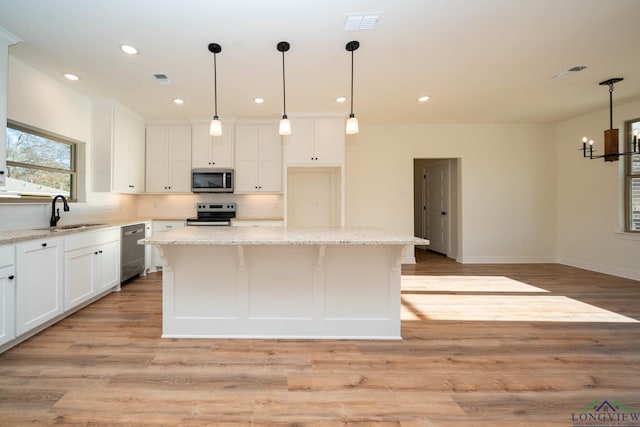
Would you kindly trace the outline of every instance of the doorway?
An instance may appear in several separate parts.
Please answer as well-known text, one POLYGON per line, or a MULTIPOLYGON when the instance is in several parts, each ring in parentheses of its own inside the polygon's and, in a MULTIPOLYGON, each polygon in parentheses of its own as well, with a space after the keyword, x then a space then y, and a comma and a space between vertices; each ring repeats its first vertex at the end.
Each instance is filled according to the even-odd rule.
POLYGON ((414 236, 429 239, 430 245, 422 247, 432 251, 443 254, 451 258, 457 258, 458 226, 458 200, 457 189, 458 163, 457 159, 414 159, 414 236))

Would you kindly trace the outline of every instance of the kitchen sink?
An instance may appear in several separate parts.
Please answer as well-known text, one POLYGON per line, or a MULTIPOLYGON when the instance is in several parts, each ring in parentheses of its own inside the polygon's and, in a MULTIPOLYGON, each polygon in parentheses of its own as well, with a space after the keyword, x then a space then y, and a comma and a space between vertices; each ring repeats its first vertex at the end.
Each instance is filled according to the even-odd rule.
POLYGON ((97 223, 88 223, 86 224, 78 224, 64 225, 52 227, 48 227, 38 228, 38 230, 49 230, 55 232, 85 228, 104 225, 105 224, 97 223))

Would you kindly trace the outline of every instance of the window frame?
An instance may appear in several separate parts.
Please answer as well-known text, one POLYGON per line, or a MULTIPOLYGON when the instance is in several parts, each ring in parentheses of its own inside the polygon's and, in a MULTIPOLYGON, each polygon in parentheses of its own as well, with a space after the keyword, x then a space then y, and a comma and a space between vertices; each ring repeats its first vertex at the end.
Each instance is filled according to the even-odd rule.
MULTIPOLYGON (((8 120, 5 128, 15 130, 51 140, 60 143, 69 145, 71 149, 70 152, 71 157, 70 170, 53 168, 51 167, 28 163, 18 162, 6 159, 6 166, 20 167, 29 169, 68 174, 70 175, 70 193, 66 200, 72 202, 76 202, 78 198, 78 141, 50 132, 39 129, 14 121, 8 120)), ((7 135, 5 134, 5 139, 4 144, 7 145, 7 135)), ((16 201, 16 199, 11 200, 16 201)))
MULTIPOLYGON (((631 227, 631 212, 632 208, 631 187, 631 183, 633 179, 640 179, 640 171, 632 174, 632 161, 638 154, 634 155, 629 155, 625 156, 624 169, 624 214, 625 218, 624 225, 626 233, 640 234, 640 230, 633 230, 631 227)), ((632 124, 640 122, 640 118, 625 121, 624 148, 624 152, 628 152, 632 151, 632 124)), ((638 140, 638 144, 640 144, 640 140, 638 140)))

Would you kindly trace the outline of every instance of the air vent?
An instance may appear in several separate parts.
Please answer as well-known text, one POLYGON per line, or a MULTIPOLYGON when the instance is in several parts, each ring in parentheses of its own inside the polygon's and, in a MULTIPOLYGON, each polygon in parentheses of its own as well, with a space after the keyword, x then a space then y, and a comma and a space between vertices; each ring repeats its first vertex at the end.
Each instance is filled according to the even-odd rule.
POLYGON ((361 14, 357 15, 346 15, 344 25, 344 30, 348 31, 361 30, 373 30, 378 21, 379 17, 378 14, 361 14))
POLYGON ((574 73, 579 72, 587 68, 587 67, 583 65, 578 65, 580 66, 575 66, 556 74, 551 77, 554 79, 561 78, 569 76, 574 73))
POLYGON ((168 86, 172 84, 170 80, 168 78, 166 74, 160 73, 154 73, 153 75, 156 80, 162 85, 166 85, 168 86))

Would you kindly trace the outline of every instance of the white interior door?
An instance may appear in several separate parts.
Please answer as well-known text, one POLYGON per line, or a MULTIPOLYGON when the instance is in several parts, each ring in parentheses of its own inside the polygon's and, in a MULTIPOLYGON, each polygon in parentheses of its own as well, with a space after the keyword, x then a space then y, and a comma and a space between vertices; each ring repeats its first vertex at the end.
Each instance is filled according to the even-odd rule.
POLYGON ((429 249, 443 254, 448 254, 449 248, 449 238, 448 234, 449 226, 448 198, 449 190, 449 165, 447 161, 439 161, 424 167, 423 172, 423 219, 424 223, 423 228, 426 232, 426 237, 430 242, 429 249))

